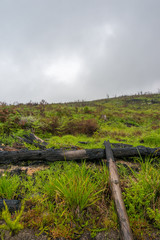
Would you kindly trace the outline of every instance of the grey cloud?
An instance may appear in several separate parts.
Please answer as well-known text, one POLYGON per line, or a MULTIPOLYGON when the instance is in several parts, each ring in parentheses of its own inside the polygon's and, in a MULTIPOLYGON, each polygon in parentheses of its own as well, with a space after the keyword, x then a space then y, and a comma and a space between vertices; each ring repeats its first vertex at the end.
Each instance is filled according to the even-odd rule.
POLYGON ((108 94, 111 96, 122 94, 132 93, 143 90, 144 91, 155 90, 160 87, 160 72, 159 68, 160 58, 160 48, 159 44, 160 32, 160 17, 159 13, 160 5, 160 0, 144 0, 140 1, 136 0, 124 0, 120 1, 112 0, 50 0, 2 0, 0 3, 0 77, 1 87, 0 91, 1 101, 14 102, 14 101, 25 102, 30 100, 37 101, 45 98, 48 102, 83 100, 103 98, 108 94), (55 72, 57 67, 65 73, 63 69, 64 62, 60 63, 60 67, 55 63, 64 58, 69 69, 68 76, 71 76, 73 64, 68 64, 78 58, 81 66, 80 70, 75 77, 74 81, 59 81, 55 72), (53 73, 50 77, 44 74, 47 68, 53 65, 53 73))

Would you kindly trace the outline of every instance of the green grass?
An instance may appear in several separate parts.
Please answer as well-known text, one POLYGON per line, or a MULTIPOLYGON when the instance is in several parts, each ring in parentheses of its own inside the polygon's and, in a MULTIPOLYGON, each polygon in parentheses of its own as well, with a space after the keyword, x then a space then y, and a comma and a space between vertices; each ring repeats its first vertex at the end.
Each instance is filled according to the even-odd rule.
MULTIPOLYGON (((31 103, 27 104, 11 105, 0 104, 0 143, 12 146, 14 143, 19 141, 17 136, 21 137, 25 134, 32 132, 48 142, 50 147, 55 147, 59 148, 67 145, 76 146, 80 148, 96 148, 103 147, 103 140, 109 139, 112 142, 122 142, 135 145, 144 145, 150 147, 157 147, 160 143, 159 135, 160 129, 159 119, 160 103, 160 94, 150 94, 146 95, 138 95, 130 96, 86 102, 80 102, 60 104, 47 104, 43 103, 37 104, 31 103), (86 145, 77 143, 80 141, 90 142, 86 145)), ((33 146, 27 145, 28 148, 33 149, 33 146)))
POLYGON ((6 174, 6 175, 0 177, 0 198, 12 199, 16 197, 17 195, 17 191, 20 184, 20 180, 19 176, 16 176, 16 175, 12 177, 6 174))
MULTIPOLYGON (((74 162, 58 162, 51 165, 50 168, 36 173, 32 176, 27 176, 23 174, 20 177, 7 175, 0 178, 2 183, 3 189, 1 186, 0 198, 18 199, 19 194, 25 201, 25 208, 23 213, 17 223, 27 227, 32 228, 41 232, 46 232, 51 237, 57 237, 74 238, 79 236, 87 230, 91 232, 93 236, 99 231, 119 228, 113 202, 111 199, 108 180, 108 171, 105 164, 100 165, 90 164, 83 162, 78 164, 74 162), (18 185, 14 184, 18 181, 18 185)), ((160 164, 156 165, 153 162, 154 159, 149 159, 144 162, 139 158, 140 166, 139 173, 131 169, 127 169, 122 165, 118 165, 119 172, 122 184, 124 199, 132 229, 137 239, 144 239, 146 234, 150 234, 153 225, 156 229, 160 229, 160 164)), ((4 220, 4 212, 0 217, 4 220)))
MULTIPOLYGON (((103 142, 108 139, 112 143, 122 143, 131 144, 134 146, 143 145, 147 147, 160 147, 160 126, 159 122, 160 102, 160 94, 151 94, 149 95, 142 95, 126 96, 117 98, 100 100, 88 102, 79 102, 63 104, 46 104, 42 102, 38 104, 31 103, 27 104, 11 105, 0 104, 0 144, 12 146, 20 142, 19 138, 26 134, 34 133, 39 137, 48 142, 47 148, 80 149, 104 148, 103 142)), ((80 237, 83 232, 90 231, 93 237, 97 231, 112 229, 117 229, 118 225, 116 214, 109 187, 108 180, 108 172, 105 165, 99 165, 83 163, 65 162, 58 162, 51 165, 48 170, 44 170, 34 174, 34 176, 11 176, 6 173, 0 179, 0 198, 17 199, 21 196, 25 201, 25 209, 18 222, 26 227, 40 230, 40 233, 45 232, 51 237, 62 237, 71 239, 80 237)), ((118 167, 122 185, 123 194, 132 229, 137 239, 145 239, 155 227, 159 232, 160 226, 160 165, 155 166, 151 158, 144 162, 139 158, 141 169, 138 173, 121 165, 118 167)), ((23 145, 29 149, 38 149, 28 143, 23 145)), ((3 218, 2 213, 0 217, 3 218)))
MULTIPOLYGON (((11 199, 17 199, 19 194, 25 199, 26 203, 25 211, 21 220, 25 227, 30 227, 41 230, 41 232, 45 231, 50 235, 55 236, 59 236, 63 229, 63 235, 72 237, 75 233, 80 234, 87 229, 99 229, 100 232, 103 226, 98 220, 100 218, 102 209, 97 206, 102 204, 102 196, 106 196, 106 201, 108 198, 108 171, 106 166, 102 165, 98 168, 94 165, 87 165, 85 162, 80 165, 76 163, 59 162, 54 164, 47 170, 36 173, 34 177, 22 175, 19 184, 16 188, 14 184, 18 177, 15 176, 11 177, 7 176, 10 181, 10 187, 0 192, 0 198, 10 196, 11 199), (95 218, 94 218, 90 211, 94 211, 95 218)), ((6 180, 6 177, 1 177, 3 180, 3 184, 6 180)), ((4 213, 0 218, 4 219, 4 213)))
POLYGON ((160 165, 153 165, 154 159, 150 158, 146 158, 144 162, 141 158, 137 161, 140 162, 141 171, 137 172, 132 170, 133 175, 128 177, 128 185, 123 192, 125 205, 126 205, 128 215, 130 220, 131 226, 134 231, 135 235, 139 236, 140 232, 142 236, 145 228, 150 228, 149 224, 153 224, 156 228, 160 229, 160 165))
POLYGON ((98 195, 103 189, 97 189, 100 185, 99 179, 95 179, 98 180, 93 182, 93 178, 89 172, 84 164, 81 167, 77 167, 73 169, 69 169, 67 172, 64 168, 64 172, 58 177, 57 175, 54 179, 50 179, 49 183, 44 186, 45 191, 47 192, 49 196, 53 194, 59 196, 59 197, 64 199, 64 200, 68 206, 69 207, 75 211, 77 208, 80 212, 84 209, 89 206, 94 204, 98 199, 97 197, 98 195))

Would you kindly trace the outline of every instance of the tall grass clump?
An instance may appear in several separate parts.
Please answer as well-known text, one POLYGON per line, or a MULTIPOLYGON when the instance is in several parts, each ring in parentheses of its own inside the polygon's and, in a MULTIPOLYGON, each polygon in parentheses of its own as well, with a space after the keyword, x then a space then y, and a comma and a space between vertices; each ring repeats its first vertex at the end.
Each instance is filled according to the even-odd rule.
POLYGON ((138 228, 138 223, 142 224, 142 220, 146 225, 146 223, 150 224, 151 223, 156 227, 160 229, 160 166, 158 165, 155 167, 152 163, 153 159, 149 158, 150 159, 145 159, 144 163, 141 158, 141 169, 138 173, 133 171, 133 177, 130 177, 129 180, 128 188, 125 189, 124 195, 124 199, 126 206, 129 217, 130 215, 130 220, 133 227, 133 229, 136 225, 138 228), (141 223, 140 222, 140 218, 141 219, 141 223))
POLYGON ((19 176, 16 175, 12 177, 8 175, 9 176, 5 175, 0 177, 0 198, 12 199, 17 195, 17 191, 20 184, 20 180, 19 176))
POLYGON ((58 172, 53 175, 50 175, 48 178, 49 181, 44 185, 44 188, 46 192, 49 197, 58 197, 64 200, 66 204, 69 208, 73 210, 82 211, 89 206, 92 205, 98 201, 100 193, 104 190, 105 186, 102 183, 102 177, 107 179, 105 181, 105 185, 108 180, 108 176, 107 171, 108 170, 103 167, 103 171, 106 171, 105 174, 99 173, 96 171, 87 167, 86 163, 83 163, 80 167, 78 164, 74 164, 68 168, 67 164, 64 164, 63 168, 64 166, 63 172, 60 173, 58 172))
POLYGON ((59 237, 63 237, 69 239, 75 239, 75 237, 79 236, 85 231, 98 231, 104 227, 104 222, 109 221, 110 216, 106 215, 106 208, 105 202, 108 201, 109 196, 108 179, 108 171, 106 165, 101 165, 97 167, 95 164, 68 162, 57 162, 52 164, 49 169, 37 172, 34 176, 34 182, 30 178, 29 185, 27 179, 23 185, 23 193, 27 194, 26 205, 27 210, 23 218, 26 227, 31 227, 35 229, 39 229, 41 233, 44 231, 54 238, 59 237), (30 184, 31 193, 29 195, 28 193, 30 184))

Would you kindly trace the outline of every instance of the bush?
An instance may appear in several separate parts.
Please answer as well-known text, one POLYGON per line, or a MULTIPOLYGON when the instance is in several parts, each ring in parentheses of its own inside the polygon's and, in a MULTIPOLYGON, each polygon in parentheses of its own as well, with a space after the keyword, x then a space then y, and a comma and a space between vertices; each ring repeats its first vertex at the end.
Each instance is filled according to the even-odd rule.
POLYGON ((89 119, 87 120, 73 120, 67 123, 67 124, 64 128, 63 133, 66 134, 74 134, 72 135, 81 134, 85 134, 89 136, 93 135, 98 129, 98 125, 96 120, 94 119, 89 119))
POLYGON ((57 128, 60 126, 59 122, 59 118, 57 116, 53 116, 49 118, 44 118, 42 121, 42 123, 40 127, 40 129, 44 134, 44 132, 48 132, 54 134, 58 133, 57 132, 57 128))

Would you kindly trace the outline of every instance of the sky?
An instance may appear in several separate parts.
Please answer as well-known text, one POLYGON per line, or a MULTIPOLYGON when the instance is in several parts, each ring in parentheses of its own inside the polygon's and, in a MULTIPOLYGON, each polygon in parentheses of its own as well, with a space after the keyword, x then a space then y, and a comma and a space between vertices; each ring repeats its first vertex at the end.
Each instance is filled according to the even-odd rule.
POLYGON ((0 102, 6 102, 10 104, 17 102, 22 103, 31 102, 39 102, 43 99, 49 103, 102 99, 108 97, 134 94, 140 92, 158 92, 160 89, 160 0, 50 0, 0 0, 0 102))

